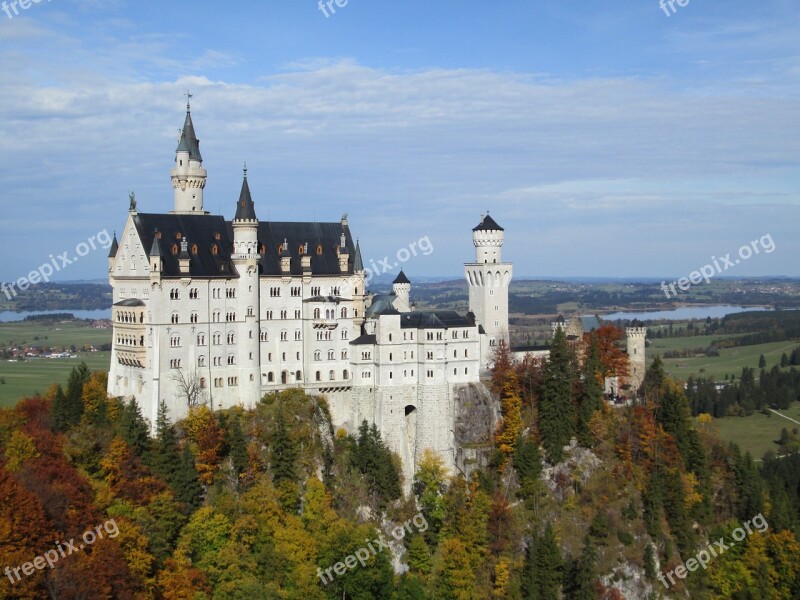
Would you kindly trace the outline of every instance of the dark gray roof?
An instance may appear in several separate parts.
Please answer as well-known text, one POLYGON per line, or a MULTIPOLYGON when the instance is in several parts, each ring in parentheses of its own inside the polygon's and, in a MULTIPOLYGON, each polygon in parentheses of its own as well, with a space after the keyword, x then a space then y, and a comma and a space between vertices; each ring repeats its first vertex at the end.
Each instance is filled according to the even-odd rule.
POLYGON ((113 304, 113 306, 122 307, 138 307, 145 306, 145 303, 140 299, 126 299, 113 304))
MULTIPOLYGON (((265 275, 281 275, 279 247, 287 240, 291 257, 291 275, 302 275, 302 265, 299 248, 308 244, 308 254, 311 258, 311 272, 315 275, 340 275, 340 270, 337 250, 341 242, 341 235, 344 231, 346 245, 353 257, 353 243, 348 224, 343 226, 340 221, 323 223, 311 222, 261 222, 258 228, 258 240, 263 253, 260 260, 261 273, 265 275), (321 248, 321 253, 316 252, 321 248)), ((348 272, 353 273, 353 268, 348 260, 348 272)))
POLYGON ((144 247, 151 247, 150 257, 155 250, 163 260, 162 277, 181 277, 179 262, 180 239, 177 234, 189 240, 191 262, 189 275, 193 277, 220 278, 239 277, 231 261, 232 241, 228 226, 223 217, 203 214, 155 214, 139 213, 132 218, 144 247), (161 241, 155 237, 155 230, 161 232, 161 241))
POLYGON ((246 171, 245 173, 234 220, 238 221, 241 220, 253 221, 257 220, 254 205, 251 195, 247 178, 246 171))
POLYGON ((336 303, 347 302, 349 299, 339 296, 315 296, 307 299, 303 300, 304 303, 336 303))
POLYGON ((355 251, 356 255, 353 264, 353 271, 363 271, 364 269, 363 264, 360 247, 358 240, 357 241, 355 251))
POLYGON ((117 239, 115 233, 113 239, 108 256, 110 258, 114 258, 116 255, 119 247, 117 239))
POLYGON ((163 255, 157 228, 153 233, 153 239, 149 255, 151 257, 160 257, 163 255))
MULTIPOLYGON (((232 223, 219 216, 203 214, 156 214, 138 213, 133 219, 143 246, 157 252, 164 260, 162 275, 166 277, 181 277, 177 255, 180 251, 180 238, 186 237, 189 242, 191 259, 189 275, 193 277, 239 277, 231 259, 234 238, 232 223), (156 229, 163 234, 159 244, 154 241, 156 229)), ((315 275, 341 275, 337 250, 341 242, 341 233, 345 233, 346 245, 353 257, 353 243, 348 226, 340 223, 260 222, 258 226, 259 268, 261 275, 282 275, 281 256, 291 255, 290 269, 291 275, 303 275, 299 248, 307 244, 311 262, 311 272, 315 275), (282 250, 284 239, 288 244, 288 252, 282 250)))
POLYGON ((377 340, 377 336, 373 334, 371 335, 365 335, 367 334, 361 336, 350 342, 351 345, 372 345, 376 344, 377 340))
POLYGON ((403 313, 401 316, 401 328, 424 329, 444 329, 460 327, 471 327, 476 324, 473 320, 454 311, 438 311, 434 312, 419 312, 403 313))
POLYGON ((408 284, 412 283, 410 281, 404 273, 402 269, 401 269, 398 275, 393 282, 393 284, 408 284))
POLYGON ((370 306, 366 311, 366 318, 372 318, 379 315, 392 314, 400 314, 394 306, 394 300, 398 297, 394 294, 377 294, 372 297, 372 302, 370 306))
POLYGON ((496 223, 492 217, 486 214, 481 221, 477 226, 473 228, 473 231, 504 231, 504 229, 496 223))
POLYGON ((189 153, 190 159, 202 162, 202 159, 199 148, 199 141, 196 136, 194 129, 190 111, 187 106, 187 111, 184 126, 182 130, 178 148, 177 148, 176 152, 184 151, 189 153))

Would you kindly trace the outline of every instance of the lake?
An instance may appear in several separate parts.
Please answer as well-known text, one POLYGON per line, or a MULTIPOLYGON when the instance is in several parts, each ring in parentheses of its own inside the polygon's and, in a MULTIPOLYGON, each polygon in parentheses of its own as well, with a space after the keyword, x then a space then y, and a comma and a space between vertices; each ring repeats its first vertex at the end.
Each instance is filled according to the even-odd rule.
POLYGON ((34 311, 28 312, 0 311, 0 323, 5 322, 14 322, 24 320, 27 316, 36 315, 67 313, 73 314, 77 319, 111 319, 111 308, 106 309, 92 310, 68 310, 70 309, 47 311, 34 311))
POLYGON ((681 320, 715 318, 721 318, 729 314, 751 311, 765 311, 773 309, 766 307, 749 307, 726 305, 710 305, 708 306, 691 306, 668 310, 639 312, 617 312, 600 316, 605 320, 631 320, 635 319, 643 321, 650 320, 681 320))

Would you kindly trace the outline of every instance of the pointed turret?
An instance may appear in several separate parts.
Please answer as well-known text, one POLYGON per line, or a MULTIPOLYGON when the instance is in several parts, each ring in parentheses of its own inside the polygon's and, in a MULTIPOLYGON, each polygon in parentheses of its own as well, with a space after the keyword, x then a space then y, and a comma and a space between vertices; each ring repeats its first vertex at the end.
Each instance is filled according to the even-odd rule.
POLYGON ((119 245, 116 236, 115 232, 114 234, 111 247, 108 256, 109 259, 115 258, 119 248, 119 245))
POLYGON ((163 253, 160 242, 160 233, 156 229, 151 249, 149 255, 151 257, 162 257, 163 253))
POLYGON ((359 241, 357 239, 356 250, 355 248, 354 267, 353 265, 354 272, 364 271, 364 268, 361 253, 359 241))
POLYGON ((243 181, 234 221, 257 221, 254 205, 251 195, 247 178, 247 169, 245 165, 243 181))
POLYGON ((190 160, 194 160, 202 163, 202 157, 199 148, 200 143, 196 136, 191 116, 190 106, 187 102, 187 110, 184 124, 178 146, 176 152, 188 152, 190 160))
POLYGON ((189 105, 187 102, 187 110, 184 124, 176 151, 175 164, 172 170, 171 175, 174 192, 174 208, 173 213, 186 214, 206 214, 203 208, 203 192, 207 177, 207 171, 203 168, 199 145, 193 124, 189 105))
POLYGON ((401 312, 408 312, 410 309, 410 291, 411 283, 401 268, 401 270, 393 282, 393 292, 399 301, 399 306, 396 302, 395 307, 401 312))

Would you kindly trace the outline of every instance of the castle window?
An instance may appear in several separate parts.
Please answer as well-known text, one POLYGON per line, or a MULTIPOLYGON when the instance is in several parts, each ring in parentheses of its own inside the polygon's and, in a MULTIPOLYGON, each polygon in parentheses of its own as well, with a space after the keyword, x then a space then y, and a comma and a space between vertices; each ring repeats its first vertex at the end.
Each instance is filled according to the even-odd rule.
POLYGON ((391 342, 392 342, 392 335, 390 332, 388 336, 388 341, 391 342))
POLYGON ((198 314, 195 312, 193 312, 190 316, 190 322, 193 323, 197 323, 198 321, 198 314))
POLYGON ((203 334, 199 334, 197 337, 197 345, 200 346, 205 346, 205 335, 203 334))
POLYGON ((297 329, 299 330, 295 330, 295 341, 300 341, 302 336, 301 331, 301 330, 297 329))
POLYGON ((314 355, 314 360, 317 361, 321 360, 321 351, 319 350, 315 350, 314 355))
POLYGON ((454 349, 453 352, 454 358, 457 358, 457 350, 454 349))
POLYGON ((282 309, 280 313, 280 318, 284 320, 287 319, 288 314, 286 309, 282 309))
POLYGON ((455 367, 453 370, 453 374, 454 376, 457 375, 457 370, 455 367))
POLYGON ((393 353, 389 353, 389 361, 391 362, 393 359, 393 353))
POLYGON ((320 371, 316 371, 315 376, 316 381, 321 381, 321 373, 320 371))
POLYGON ((213 244, 211 248, 211 252, 214 256, 218 255, 218 246, 217 244, 213 244))
POLYGON ((345 307, 344 306, 341 310, 341 317, 342 319, 346 319, 347 317, 347 308, 345 307))
POLYGON ((464 352, 464 357, 467 358, 468 356, 468 349, 465 349, 464 352))
POLYGON ((348 358, 348 351, 346 350, 342 350, 341 353, 341 359, 343 360, 347 360, 348 358))
POLYGON ((171 248, 172 253, 173 255, 177 255, 178 253, 178 246, 177 244, 173 244, 171 248))
POLYGON ((389 379, 393 379, 393 372, 390 371, 389 374, 389 379))
POLYGON ((344 370, 343 373, 343 378, 344 380, 348 380, 349 378, 349 372, 348 370, 344 370))
POLYGON ((300 381, 302 380, 302 374, 300 370, 297 370, 295 374, 295 380, 299 382, 300 381))
POLYGON ((269 383, 273 383, 274 381, 274 374, 273 372, 269 372, 268 375, 268 381, 269 383))
POLYGON ((227 360, 227 364, 230 365, 235 365, 235 356, 233 355, 229 355, 227 360))
POLYGON ((322 255, 323 253, 323 248, 321 244, 318 244, 317 248, 316 249, 316 254, 318 255, 322 255))
POLYGON ((200 378, 200 385, 201 389, 205 389, 206 387, 206 379, 204 378, 200 378))
POLYGON ((468 375, 468 368, 465 368, 464 370, 464 374, 467 375, 468 375))
POLYGON ((433 352, 429 351, 427 353, 427 360, 433 360, 434 356, 433 352))
POLYGON ((181 339, 178 335, 173 335, 170 339, 170 346, 173 347, 180 347, 181 343, 181 339))
POLYGON ((258 253, 263 256, 265 253, 265 246, 263 243, 259 243, 258 248, 258 253))
POLYGON ((319 319, 321 314, 321 312, 319 308, 315 308, 314 310, 313 317, 315 319, 319 319))
POLYGON ((333 381, 334 379, 335 381, 335 373, 332 369, 330 372, 329 370, 329 380, 333 381))
POLYGON ((286 330, 282 330, 280 334, 280 340, 283 341, 287 341, 288 339, 288 333, 286 330))
POLYGON ((334 360, 334 355, 335 357, 334 350, 329 350, 328 353, 328 360, 334 360))
POLYGON ((233 333, 228 333, 227 338, 227 343, 230 344, 235 344, 235 334, 233 333))
POLYGON ((221 333, 217 332, 216 331, 213 335, 213 344, 216 345, 220 345, 221 343, 221 333))
POLYGON ((171 318, 171 322, 174 324, 178 324, 179 322, 179 317, 178 313, 173 313, 171 318))
POLYGON ((299 255, 303 255, 304 253, 304 245, 301 244, 298 248, 298 253, 299 255))
POLYGON ((301 317, 301 311, 300 309, 296 309, 294 312, 294 318, 296 319, 300 319, 301 317))
POLYGON ((270 320, 272 320, 273 316, 273 314, 272 310, 268 310, 265 314, 265 319, 270 320))
POLYGON ((348 332, 347 330, 343 330, 341 334, 341 339, 344 340, 348 340, 348 332))
POLYGON ((198 359, 198 367, 205 367, 206 365, 206 360, 205 356, 199 356, 198 359))

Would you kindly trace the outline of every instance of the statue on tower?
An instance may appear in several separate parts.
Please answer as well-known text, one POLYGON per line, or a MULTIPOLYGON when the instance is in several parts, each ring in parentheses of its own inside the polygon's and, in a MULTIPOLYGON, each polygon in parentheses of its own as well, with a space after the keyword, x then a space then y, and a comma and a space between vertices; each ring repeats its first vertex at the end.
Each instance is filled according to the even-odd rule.
POLYGON ((131 211, 135 211, 136 209, 136 203, 135 194, 132 190, 129 195, 129 202, 130 200, 129 209, 131 211))

